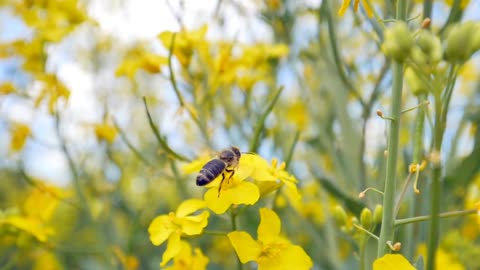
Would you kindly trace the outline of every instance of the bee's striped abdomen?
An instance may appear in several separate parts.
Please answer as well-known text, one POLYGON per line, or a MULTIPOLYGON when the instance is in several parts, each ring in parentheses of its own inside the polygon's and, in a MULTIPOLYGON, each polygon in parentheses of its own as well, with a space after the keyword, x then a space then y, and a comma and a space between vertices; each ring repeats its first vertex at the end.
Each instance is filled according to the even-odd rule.
POLYGON ((198 186, 202 186, 207 184, 211 182, 218 176, 223 172, 226 167, 226 163, 218 159, 213 159, 204 165, 204 166, 200 171, 198 177, 197 175, 196 183, 198 186))

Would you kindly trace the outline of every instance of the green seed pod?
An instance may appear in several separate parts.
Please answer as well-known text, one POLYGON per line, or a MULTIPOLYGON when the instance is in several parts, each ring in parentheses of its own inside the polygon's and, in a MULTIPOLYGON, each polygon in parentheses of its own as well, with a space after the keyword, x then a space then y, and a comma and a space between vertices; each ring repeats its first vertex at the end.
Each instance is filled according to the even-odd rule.
POLYGON ((445 58, 448 61, 456 63, 462 63, 468 60, 474 52, 474 42, 473 38, 476 34, 477 24, 472 22, 465 22, 467 23, 453 25, 449 30, 448 35, 446 39, 445 58))
POLYGON ((374 210, 373 219, 373 220, 375 224, 380 224, 382 222, 383 210, 383 206, 379 204, 377 204, 374 210))
POLYGON ((422 29, 419 33, 417 39, 417 43, 423 53, 427 56, 430 63, 434 65, 436 64, 442 59, 443 51, 440 39, 429 31, 424 29, 422 29))
POLYGON ((397 61, 401 62, 410 55, 410 51, 414 44, 414 40, 406 23, 404 22, 395 22, 391 27, 385 30, 385 39, 382 45, 382 50, 386 56, 394 59, 397 61))
POLYGON ((372 212, 370 209, 366 208, 364 208, 361 213, 360 218, 360 220, 362 227, 368 230, 372 227, 373 221, 372 212))
POLYGON ((333 214, 335 219, 338 224, 338 225, 343 226, 347 224, 347 215, 344 209, 339 205, 337 206, 336 206, 333 214))
POLYGON ((405 79, 407 84, 409 88, 415 96, 418 96, 425 93, 428 93, 428 87, 418 76, 411 68, 407 68, 405 71, 405 79))

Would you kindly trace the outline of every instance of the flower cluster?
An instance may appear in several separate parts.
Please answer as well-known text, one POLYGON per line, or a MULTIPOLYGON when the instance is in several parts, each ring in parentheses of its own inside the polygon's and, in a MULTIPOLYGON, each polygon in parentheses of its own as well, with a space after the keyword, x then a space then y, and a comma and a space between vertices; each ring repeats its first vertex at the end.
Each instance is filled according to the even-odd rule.
MULTIPOLYGON (((148 230, 151 242, 155 245, 160 245, 168 240, 167 248, 163 254, 162 267, 166 265, 173 257, 174 266, 182 262, 189 264, 197 263, 203 266, 194 269, 203 269, 208 261, 198 248, 193 256, 189 244, 181 240, 182 236, 190 236, 202 234, 208 223, 209 212, 205 210, 195 215, 196 211, 206 208, 219 215, 224 213, 233 206, 257 204, 259 199, 284 186, 292 201, 298 201, 300 196, 296 185, 297 181, 295 177, 286 172, 284 163, 279 165, 276 158, 270 163, 258 155, 254 154, 243 154, 232 176, 228 174, 217 176, 213 181, 206 185, 207 190, 204 194, 203 200, 189 199, 180 204, 176 212, 158 216, 151 223, 148 230)), ((258 238, 256 242, 246 231, 234 231, 226 233, 241 262, 256 261, 260 269, 308 269, 312 267, 312 262, 310 258, 301 247, 291 244, 287 238, 280 235, 281 224, 278 215, 272 210, 265 208, 260 208, 260 223, 258 230, 258 238)), ((187 164, 182 168, 185 173, 196 173, 211 159, 204 157, 187 164)))

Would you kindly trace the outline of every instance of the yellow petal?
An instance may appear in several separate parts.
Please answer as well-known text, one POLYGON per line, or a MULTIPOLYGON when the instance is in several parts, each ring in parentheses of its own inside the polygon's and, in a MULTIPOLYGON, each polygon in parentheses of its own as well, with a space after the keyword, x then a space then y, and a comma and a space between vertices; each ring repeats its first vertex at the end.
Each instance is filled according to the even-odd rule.
POLYGON ((263 257, 259 262, 259 270, 288 270, 292 269, 305 270, 312 269, 313 263, 311 259, 300 246, 288 244, 282 249, 280 251, 276 256, 272 257, 263 257))
POLYGON ((11 82, 7 82, 0 84, 0 95, 7 95, 15 92, 15 87, 13 83, 11 82))
POLYGON ((49 236, 53 235, 54 233, 53 229, 45 225, 41 220, 33 218, 28 217, 16 216, 11 216, 6 218, 3 222, 9 224, 30 234, 34 236, 37 240, 41 242, 45 242, 49 236))
POLYGON ((247 154, 249 153, 245 154, 242 154, 242 155, 239 161, 239 166, 235 173, 241 180, 245 179, 251 175, 255 168, 256 167, 255 160, 258 155, 252 154, 247 154))
POLYGON ((153 245, 161 245, 175 230, 175 228, 171 221, 170 217, 167 215, 162 215, 157 217, 153 220, 149 226, 148 231, 150 235, 150 239, 153 245))
POLYGON ((350 4, 351 0, 344 0, 341 7, 340 8, 338 12, 339 17, 340 16, 344 16, 344 13, 345 15, 347 9, 350 4))
POLYGON ((376 270, 415 270, 415 268, 400 254, 387 254, 382 257, 375 260, 373 265, 373 269, 376 270))
POLYGON ((252 205, 258 201, 260 195, 258 187, 254 183, 244 181, 239 183, 234 187, 227 190, 219 196, 221 197, 224 196, 230 199, 232 204, 241 204, 252 205))
POLYGON ((180 238, 180 234, 178 233, 173 233, 169 238, 167 247, 162 257, 162 261, 160 265, 162 267, 166 265, 170 260, 178 254, 179 254, 181 246, 180 238))
POLYGON ((258 240, 265 244, 275 241, 279 236, 281 228, 281 222, 277 214, 273 210, 266 208, 260 208, 260 223, 257 230, 258 240))
POLYGON ((170 31, 167 31, 160 33, 157 37, 160 39, 165 48, 170 48, 170 44, 172 39, 173 34, 174 33, 170 31))
POLYGON ((11 135, 10 150, 14 153, 20 151, 24 146, 27 140, 31 133, 31 131, 28 125, 17 123, 15 123, 13 127, 12 133, 11 135))
POLYGON ((204 199, 206 203, 208 208, 217 214, 221 214, 225 213, 232 203, 230 199, 223 194, 226 192, 222 192, 221 196, 218 196, 218 190, 215 188, 210 188, 204 195, 204 199))
POLYGON ((360 0, 354 0, 354 11, 357 12, 358 11, 358 7, 360 2, 360 0))
POLYGON ((228 237, 238 256, 241 262, 244 263, 249 262, 247 261, 257 260, 261 252, 261 248, 259 244, 247 233, 242 231, 235 231, 227 234, 228 237))
POLYGON ((372 18, 371 17, 373 16, 373 12, 372 8, 369 3, 370 2, 366 0, 362 0, 363 5, 368 17, 372 18))
POLYGON ((209 260, 206 256, 204 256, 200 249, 196 248, 194 252, 195 254, 193 257, 193 259, 191 267, 192 270, 205 270, 209 260))
POLYGON ((207 226, 208 222, 208 218, 210 214, 208 211, 203 211, 200 215, 194 216, 189 216, 182 219, 182 223, 181 224, 182 228, 182 232, 188 235, 197 235, 202 233, 203 229, 207 226))
POLYGON ((113 143, 117 134, 117 130, 114 126, 104 123, 102 124, 95 124, 94 128, 95 132, 96 135, 99 140, 105 140, 110 143, 113 143))
POLYGON ((182 166, 181 170, 185 173, 187 174, 192 173, 198 173, 204 165, 210 161, 211 159, 212 158, 208 156, 204 156, 194 160, 191 162, 182 166))
POLYGON ((197 199, 188 199, 190 200, 186 200, 179 205, 176 212, 176 216, 179 217, 184 217, 198 210, 206 207, 206 205, 205 201, 197 199))
POLYGON ((253 172, 251 172, 249 176, 256 180, 261 181, 274 181, 277 179, 270 172, 270 164, 264 159, 260 156, 259 155, 255 155, 249 154, 251 155, 242 155, 240 162, 242 167, 245 166, 252 168, 254 168, 253 172))
POLYGON ((192 258, 192 249, 189 243, 185 241, 181 240, 180 243, 180 249, 178 253, 174 259, 176 265, 177 262, 181 262, 185 264, 189 265, 192 258))

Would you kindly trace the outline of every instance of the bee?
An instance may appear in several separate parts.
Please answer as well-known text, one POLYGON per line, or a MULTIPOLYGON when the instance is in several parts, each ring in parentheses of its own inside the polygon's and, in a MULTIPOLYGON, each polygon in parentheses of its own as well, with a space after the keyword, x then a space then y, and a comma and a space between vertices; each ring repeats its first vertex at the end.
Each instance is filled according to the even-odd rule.
POLYGON ((236 147, 231 147, 224 150, 219 154, 218 158, 212 160, 205 164, 197 176, 196 181, 197 186, 203 186, 208 184, 218 177, 220 174, 222 177, 218 190, 218 196, 220 195, 220 191, 223 183, 226 178, 225 173, 231 173, 227 180, 228 181, 234 176, 235 170, 238 166, 241 155, 240 150, 236 147))

